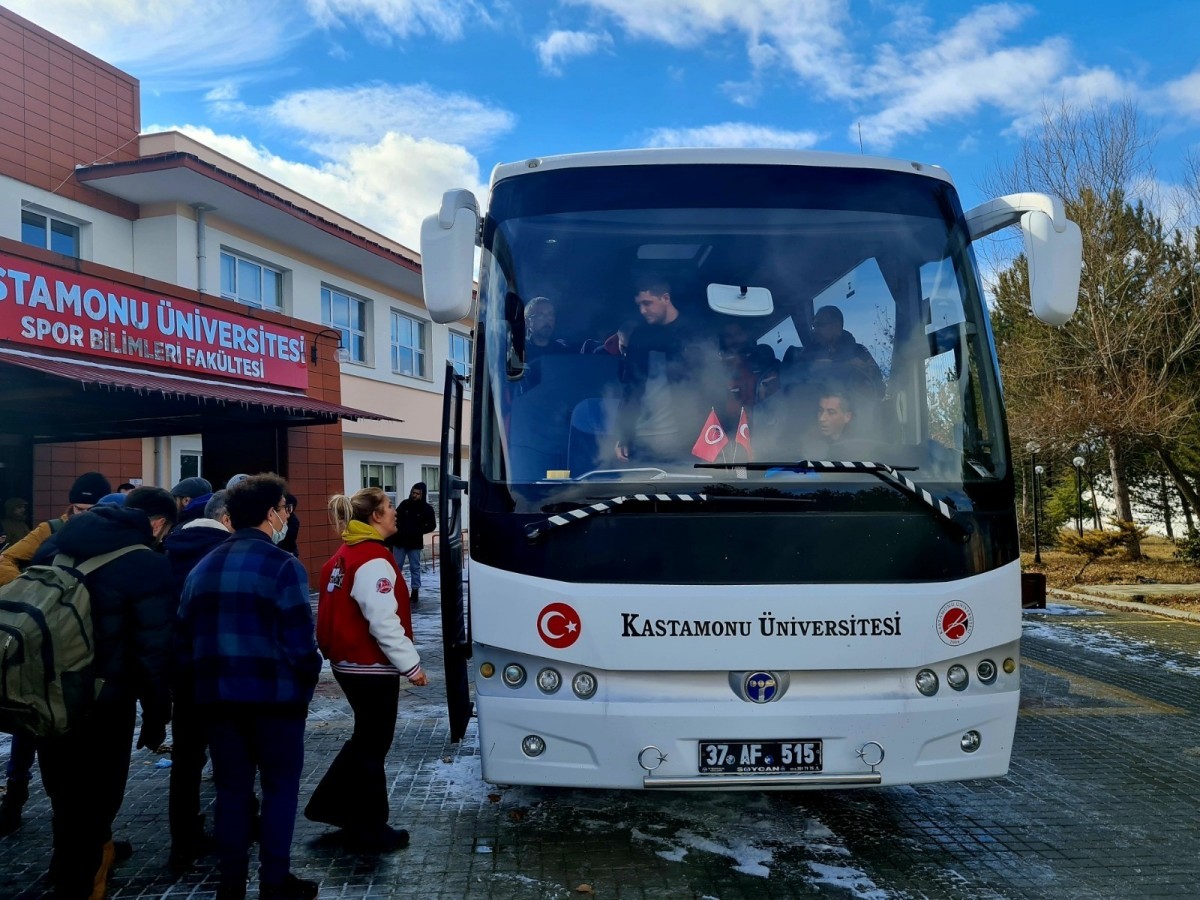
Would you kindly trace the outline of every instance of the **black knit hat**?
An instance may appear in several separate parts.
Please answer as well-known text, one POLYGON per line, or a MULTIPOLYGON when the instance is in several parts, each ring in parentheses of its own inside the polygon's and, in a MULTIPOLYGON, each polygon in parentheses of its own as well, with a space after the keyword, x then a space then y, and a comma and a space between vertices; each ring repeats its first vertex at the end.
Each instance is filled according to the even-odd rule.
POLYGON ((198 476, 194 476, 183 479, 173 487, 170 493, 173 497, 180 498, 186 497, 193 500, 206 495, 210 495, 213 491, 211 483, 207 480, 198 476))
POLYGON ((73 504, 95 504, 112 490, 109 482, 104 476, 96 472, 88 472, 78 477, 71 488, 69 495, 69 502, 73 504))

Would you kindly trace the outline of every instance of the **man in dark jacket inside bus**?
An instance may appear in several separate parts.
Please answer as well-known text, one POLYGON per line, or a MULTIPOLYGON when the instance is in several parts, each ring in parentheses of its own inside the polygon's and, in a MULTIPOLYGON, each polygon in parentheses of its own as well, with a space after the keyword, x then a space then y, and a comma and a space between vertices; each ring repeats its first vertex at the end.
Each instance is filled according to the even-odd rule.
POLYGON ((34 564, 51 562, 57 552, 71 556, 76 563, 129 546, 144 547, 114 559, 85 577, 92 608, 95 669, 104 686, 90 713, 79 726, 60 736, 38 739, 38 755, 44 785, 52 804, 54 849, 49 873, 58 898, 102 897, 114 857, 111 827, 123 801, 139 700, 142 706, 142 725, 136 747, 155 749, 163 742, 170 713, 168 673, 176 598, 166 557, 154 551, 174 523, 178 507, 169 493, 161 488, 143 487, 128 494, 124 507, 101 505, 71 519, 37 551, 34 564))
POLYGON ((410 587, 410 604, 415 607, 418 603, 421 583, 421 571, 424 536, 436 530, 436 516, 432 506, 427 501, 427 487, 425 482, 418 482, 412 486, 409 497, 396 506, 397 532, 388 543, 393 549, 398 567, 402 569, 404 560, 408 561, 410 587))

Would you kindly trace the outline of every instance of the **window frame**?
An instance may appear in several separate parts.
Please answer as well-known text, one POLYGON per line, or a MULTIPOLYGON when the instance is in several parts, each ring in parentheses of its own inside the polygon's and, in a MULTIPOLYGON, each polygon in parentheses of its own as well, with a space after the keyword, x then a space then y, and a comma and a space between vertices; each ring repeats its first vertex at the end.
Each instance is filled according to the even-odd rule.
POLYGON ((389 319, 389 361, 392 373, 404 377, 431 381, 428 362, 431 323, 427 320, 392 307, 389 319), (396 325, 402 319, 419 326, 419 334, 420 348, 398 342, 396 325), (419 367, 414 365, 415 372, 405 373, 399 366, 399 349, 409 350, 413 355, 414 363, 419 362, 419 367))
POLYGON ((470 383, 473 363, 474 342, 472 336, 452 329, 448 329, 448 343, 447 358, 453 364, 456 371, 463 377, 465 382, 470 383), (462 342, 465 346, 465 358, 459 359, 454 353, 456 339, 462 342))
POLYGON ((86 223, 53 211, 31 205, 23 205, 21 209, 21 243, 30 246, 34 246, 77 259, 82 258, 83 242, 83 230, 86 223), (67 252, 54 246, 55 225, 63 226, 73 231, 74 252, 67 252), (26 240, 26 217, 39 217, 42 222, 41 228, 44 239, 38 243, 26 240))
POLYGON ((219 253, 219 288, 221 297, 248 307, 278 312, 283 312, 285 304, 284 270, 264 261, 227 247, 221 247, 219 253), (239 272, 243 264, 259 268, 259 282, 258 287, 260 300, 256 301, 244 298, 240 293, 238 282, 240 277, 239 272), (265 286, 263 272, 270 272, 277 276, 278 292, 278 305, 268 305, 262 301, 265 286), (232 293, 226 290, 225 277, 225 260, 226 256, 233 261, 233 272, 234 280, 232 293))
POLYGON ((403 468, 401 463, 370 460, 360 460, 360 484, 362 488, 377 486, 386 492, 390 490, 394 494, 398 489, 399 480, 402 476, 403 468), (378 468, 380 472, 380 479, 382 483, 378 485, 369 485, 370 474, 368 470, 373 467, 378 468), (394 480, 391 488, 387 487, 386 476, 390 470, 394 480))
POLYGON ((320 287, 321 307, 321 322, 326 327, 339 332, 341 344, 347 353, 346 362, 367 366, 371 366, 371 352, 370 329, 372 318, 372 300, 323 282, 320 287), (335 295, 347 301, 348 321, 344 323, 334 322, 335 295), (353 328, 355 303, 361 307, 362 330, 353 328), (361 341, 361 354, 356 353, 356 338, 361 341), (329 299, 328 316, 326 308, 326 299, 327 295, 329 299))

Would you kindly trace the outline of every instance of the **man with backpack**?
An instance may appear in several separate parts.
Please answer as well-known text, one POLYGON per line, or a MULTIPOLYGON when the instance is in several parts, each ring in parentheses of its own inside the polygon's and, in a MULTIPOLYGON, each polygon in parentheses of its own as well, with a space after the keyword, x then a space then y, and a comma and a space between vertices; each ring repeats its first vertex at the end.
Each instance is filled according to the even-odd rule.
MULTIPOLYGON (((15 580, 30 563, 43 543, 53 534, 60 530, 72 516, 88 510, 110 491, 110 484, 101 473, 87 472, 76 479, 69 493, 69 505, 61 516, 42 523, 18 540, 9 544, 0 556, 0 587, 15 580)), ((0 838, 12 833, 22 825, 22 810, 29 797, 29 786, 35 755, 35 743, 29 735, 14 735, 11 743, 9 760, 6 769, 6 791, 0 806, 0 838)))
POLYGON ((83 580, 90 596, 95 675, 104 685, 89 711, 67 733, 38 738, 37 746, 43 781, 52 804, 54 845, 50 875, 58 898, 104 897, 114 854, 111 827, 123 801, 139 699, 142 706, 142 725, 136 747, 155 749, 163 742, 170 715, 169 681, 170 651, 176 601, 169 562, 156 549, 176 521, 177 502, 164 489, 145 487, 128 493, 124 507, 103 505, 70 519, 40 550, 34 564, 52 564, 58 553, 70 557, 74 565, 126 548, 136 548, 87 573, 83 580))

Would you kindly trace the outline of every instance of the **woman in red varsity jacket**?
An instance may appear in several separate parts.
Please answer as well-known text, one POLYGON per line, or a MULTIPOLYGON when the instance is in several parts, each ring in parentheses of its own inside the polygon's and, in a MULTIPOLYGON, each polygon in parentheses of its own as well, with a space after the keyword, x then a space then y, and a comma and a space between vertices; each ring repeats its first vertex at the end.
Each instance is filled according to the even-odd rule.
POLYGON ((413 641, 408 591, 384 540, 396 532, 396 513, 388 496, 380 488, 367 488, 350 497, 334 495, 327 507, 344 543, 322 569, 316 640, 354 712, 354 731, 315 790, 304 812, 307 818, 344 829, 346 842, 358 851, 383 853, 407 847, 409 832, 388 826, 389 808, 384 763, 394 737, 401 674, 417 687, 428 683, 413 641))

